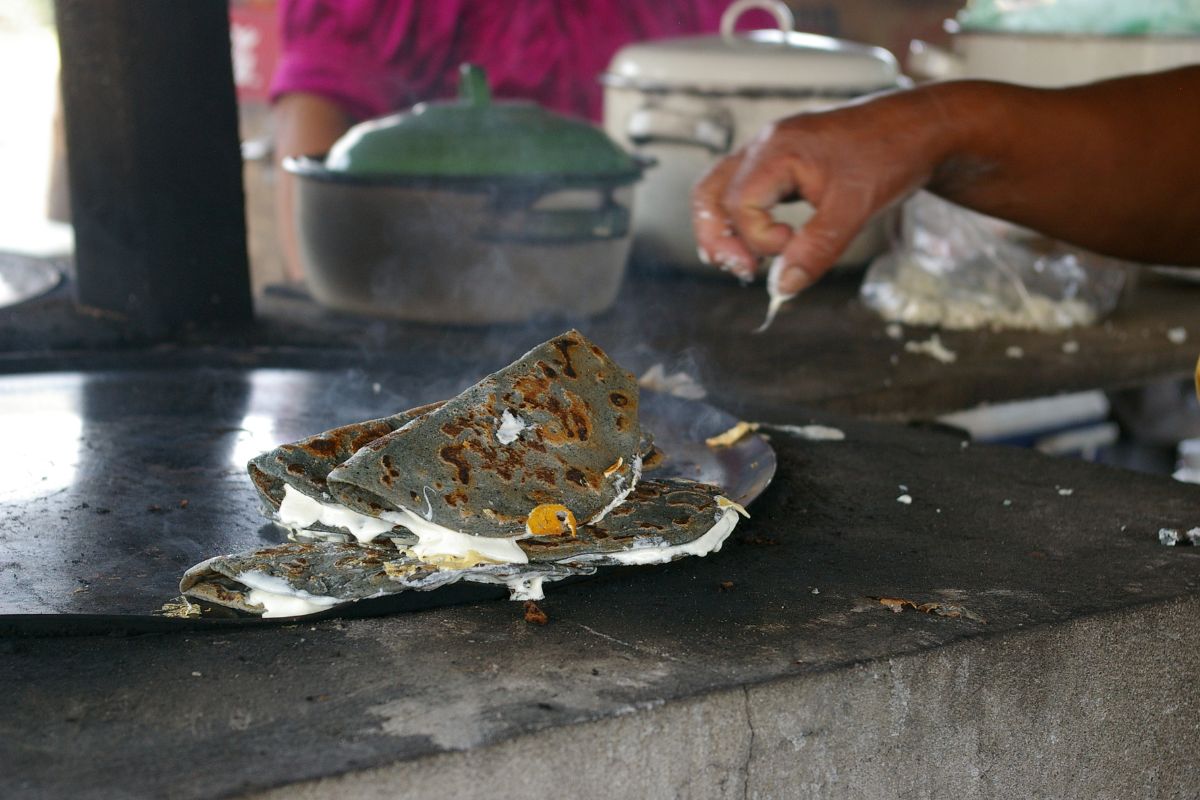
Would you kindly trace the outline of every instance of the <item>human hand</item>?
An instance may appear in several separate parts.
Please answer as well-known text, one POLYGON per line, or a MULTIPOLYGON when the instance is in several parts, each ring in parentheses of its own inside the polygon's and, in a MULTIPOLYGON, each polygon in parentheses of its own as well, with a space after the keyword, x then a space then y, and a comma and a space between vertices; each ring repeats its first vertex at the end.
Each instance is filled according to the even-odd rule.
POLYGON ((927 183, 944 155, 947 127, 952 128, 936 99, 919 89, 879 96, 858 104, 829 111, 796 115, 768 126, 755 140, 715 165, 693 189, 693 223, 702 259, 732 272, 745 281, 754 278, 760 258, 774 256, 770 278, 772 296, 790 296, 808 287, 828 270, 872 216, 927 183), (813 205, 816 213, 798 230, 776 220, 770 211, 776 204, 793 199, 804 199, 813 205))

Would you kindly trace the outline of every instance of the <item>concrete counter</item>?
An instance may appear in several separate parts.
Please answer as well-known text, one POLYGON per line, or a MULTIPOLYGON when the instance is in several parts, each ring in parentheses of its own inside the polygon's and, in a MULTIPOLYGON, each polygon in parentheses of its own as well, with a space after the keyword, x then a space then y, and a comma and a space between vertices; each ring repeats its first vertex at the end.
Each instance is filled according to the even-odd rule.
POLYGON ((1157 529, 1198 524, 1200 488, 1154 477, 1042 457, 1027 451, 965 444, 947 433, 822 417, 847 431, 845 442, 807 442, 776 433, 780 475, 719 555, 550 589, 545 627, 524 622, 519 605, 499 602, 369 620, 335 621, 258 631, 0 640, 0 682, 9 689, 0 714, 0 795, 7 797, 440 796, 705 797, 1189 797, 1200 783, 1194 750, 1200 715, 1200 547, 1162 547, 1157 529), (943 615, 880 599, 940 604, 943 615))

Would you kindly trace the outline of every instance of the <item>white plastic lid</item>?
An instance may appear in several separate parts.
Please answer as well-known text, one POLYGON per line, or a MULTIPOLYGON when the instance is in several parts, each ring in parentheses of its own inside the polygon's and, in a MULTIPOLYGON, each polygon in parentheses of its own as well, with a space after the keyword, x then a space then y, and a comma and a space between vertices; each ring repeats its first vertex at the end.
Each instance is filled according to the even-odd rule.
POLYGON ((629 45, 618 52, 601 80, 607 85, 636 88, 649 91, 668 90, 713 94, 855 95, 896 85, 900 74, 896 58, 885 49, 793 30, 793 17, 787 6, 777 0, 737 0, 726 11, 721 21, 721 35, 670 39, 629 45), (735 33, 737 17, 753 8, 765 9, 776 17, 779 29, 735 33))

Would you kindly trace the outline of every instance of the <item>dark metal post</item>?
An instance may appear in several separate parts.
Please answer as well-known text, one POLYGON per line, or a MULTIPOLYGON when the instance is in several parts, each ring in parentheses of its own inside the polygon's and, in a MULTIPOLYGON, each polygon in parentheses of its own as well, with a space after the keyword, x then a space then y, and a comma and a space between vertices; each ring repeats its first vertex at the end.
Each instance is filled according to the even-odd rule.
POLYGON ((227 0, 56 0, 72 211, 76 242, 77 300, 82 304, 125 314, 136 328, 156 336, 198 325, 246 322, 252 317, 236 100, 232 73, 227 0))

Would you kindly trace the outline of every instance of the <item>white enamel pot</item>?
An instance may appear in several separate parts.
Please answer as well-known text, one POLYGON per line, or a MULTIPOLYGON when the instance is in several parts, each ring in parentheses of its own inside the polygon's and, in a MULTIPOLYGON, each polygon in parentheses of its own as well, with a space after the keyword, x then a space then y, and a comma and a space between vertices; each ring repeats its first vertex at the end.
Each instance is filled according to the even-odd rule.
POLYGON ((953 37, 950 52, 917 39, 910 44, 909 69, 919 77, 933 79, 971 78, 999 81, 1046 88, 1080 84, 1125 75, 1159 71, 1200 62, 1200 36, 1105 36, 1097 35, 999 32, 964 29, 955 20, 947 20, 944 27, 953 37))
MULTIPOLYGON (((634 261, 651 266, 710 272, 699 260, 690 217, 690 190, 709 166, 752 139, 771 122, 801 112, 830 108, 865 95, 896 87, 903 82, 895 58, 885 49, 794 31, 792 14, 785 3, 765 0, 740 0, 727 8, 720 35, 662 40, 631 45, 619 51, 601 79, 605 86, 604 124, 607 134, 629 150, 659 163, 635 188, 636 214, 633 221, 634 261), (736 20, 751 8, 763 8, 775 16, 777 29, 735 33, 736 20)), ((886 221, 880 214, 852 244, 838 264, 860 265, 882 251, 887 244, 886 221)), ((807 202, 779 206, 776 216, 793 227, 802 224, 813 212, 807 202)))

